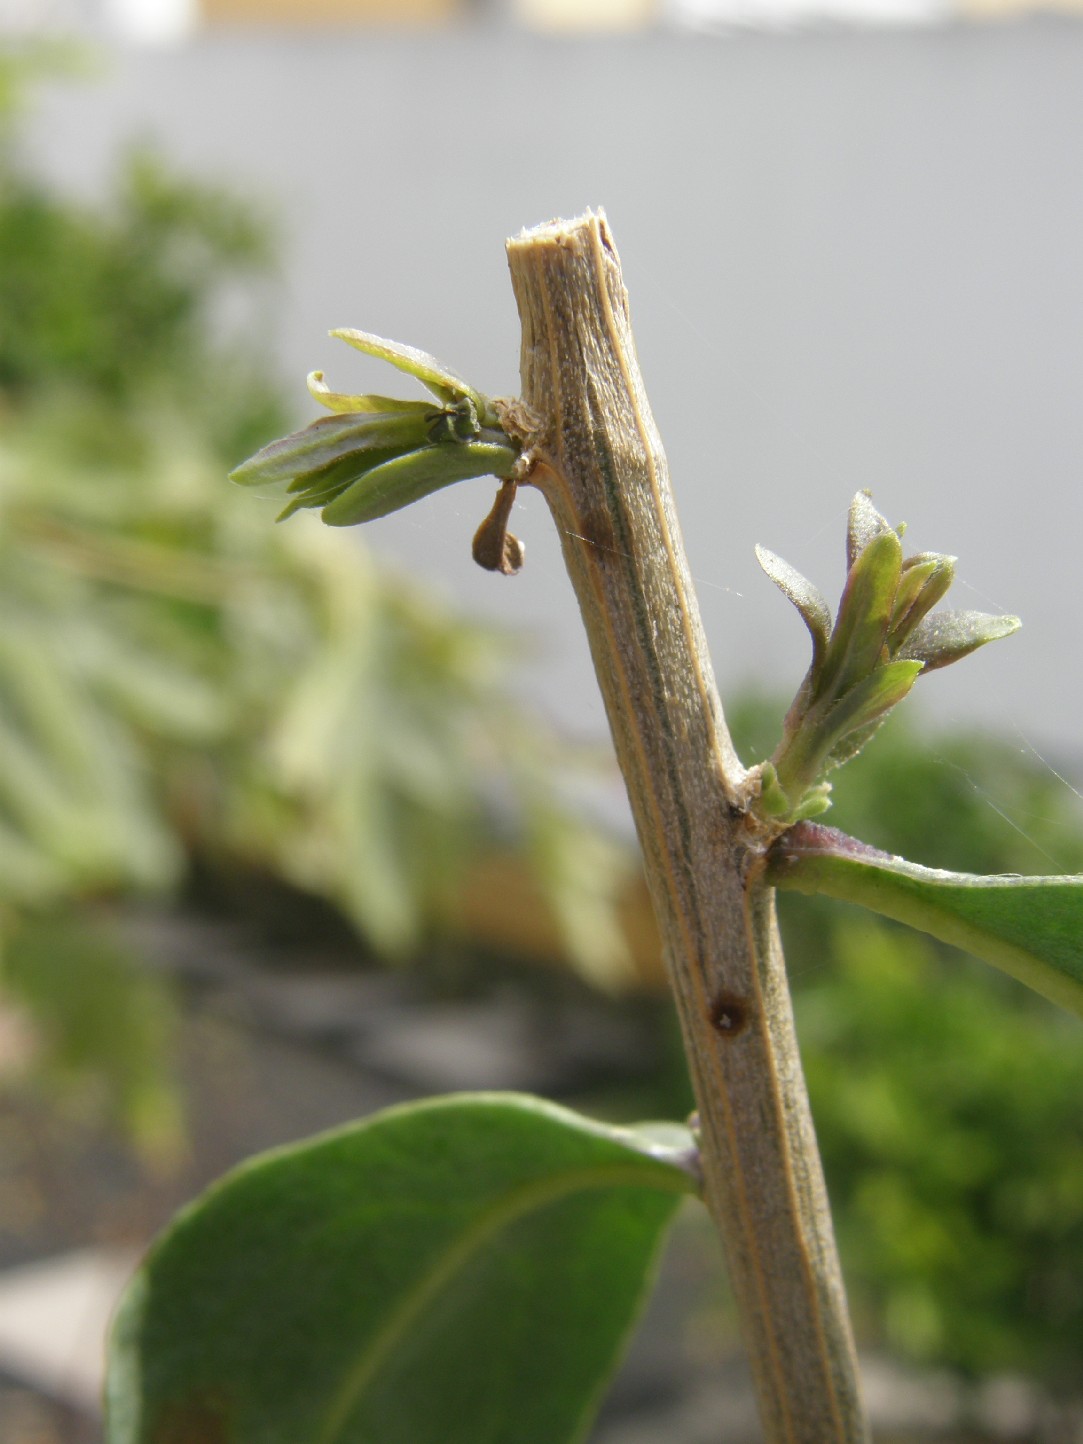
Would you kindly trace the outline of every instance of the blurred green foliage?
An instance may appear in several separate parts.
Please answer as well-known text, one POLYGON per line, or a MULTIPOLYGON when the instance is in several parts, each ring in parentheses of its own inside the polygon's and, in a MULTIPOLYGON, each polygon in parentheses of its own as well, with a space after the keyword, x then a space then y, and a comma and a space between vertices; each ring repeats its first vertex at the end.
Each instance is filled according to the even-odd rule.
MULTIPOLYGON (((42 383, 92 395, 103 404, 129 409, 158 394, 176 406, 195 409, 224 449, 246 444, 244 435, 214 434, 228 423, 253 429, 270 419, 266 383, 254 383, 247 396, 237 394, 226 367, 207 367, 207 337, 214 302, 225 279, 265 268, 271 256, 267 229, 252 209, 229 195, 167 175, 148 153, 131 157, 108 211, 102 214, 65 204, 9 163, 3 178, 3 221, 0 227, 0 390, 16 404, 42 383)), ((238 357, 232 358, 241 374, 252 369, 238 357)))
POLYGON ((273 507, 226 484, 228 467, 287 422, 260 350, 223 335, 222 312, 261 290, 274 252, 265 222, 249 205, 137 155, 124 168, 116 194, 102 211, 55 194, 25 167, 11 130, 0 155, 0 935, 5 990, 39 1018, 42 1062, 57 1076, 82 1072, 138 1133, 162 1116, 162 994, 103 923, 102 901, 176 893, 195 858, 208 870, 258 872, 312 892, 340 907, 375 954, 401 957, 455 928, 455 890, 473 860, 489 849, 519 848, 549 892, 578 958, 597 971, 621 963, 607 895, 584 880, 602 845, 548 786, 559 744, 512 702, 506 680, 518 647, 498 632, 466 623, 410 583, 376 568, 354 536, 335 536, 307 517, 276 529, 273 507), (127 1006, 89 1007, 87 999, 117 995, 122 976, 131 982, 127 1006))
POLYGON ((953 1365, 973 1374, 1014 1369, 1075 1389, 1083 1338, 1083 1054, 1078 1023, 989 988, 964 968, 941 962, 923 938, 846 915, 835 925, 830 975, 803 987, 798 1006, 809 1084, 859 1329, 878 1337, 893 1351, 936 1366, 953 1365))
MULTIPOLYGON (((1083 1349, 1083 1031, 1076 1020, 994 970, 912 931, 834 901, 788 895, 779 904, 807 1078, 859 1337, 914 1360, 976 1374, 1015 1369, 1075 1390, 1083 1349)), ((836 782, 831 823, 866 841, 924 864, 985 873, 1083 872, 1083 806, 1054 772, 1026 749, 980 733, 930 737, 904 715, 895 716, 836 782)), ((767 755, 774 744, 782 708, 748 700, 735 716, 746 757, 767 755)))
POLYGON ((148 1160, 169 1164, 184 1141, 181 1101, 162 1062, 169 1047, 173 1023, 171 1000, 159 981, 142 966, 140 957, 110 931, 80 910, 57 911, 22 919, 23 925, 10 928, 4 952, 3 986, 18 998, 48 1055, 39 1079, 64 1110, 95 1119, 103 1112, 121 1115, 131 1138, 148 1160))

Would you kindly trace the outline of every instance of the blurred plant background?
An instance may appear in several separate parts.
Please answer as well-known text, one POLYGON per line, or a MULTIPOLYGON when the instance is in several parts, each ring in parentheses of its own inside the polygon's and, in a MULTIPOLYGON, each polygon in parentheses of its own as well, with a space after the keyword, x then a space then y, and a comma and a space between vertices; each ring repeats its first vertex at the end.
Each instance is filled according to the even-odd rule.
MULTIPOLYGON (((107 209, 83 207, 45 186, 19 152, 19 121, 35 71, 78 62, 41 51, 0 58, 0 945, 6 1090, 44 1089, 57 1106, 122 1128, 146 1166, 167 1169, 183 1155, 185 1102, 170 1052, 179 998, 141 954, 127 921, 137 907, 232 911, 277 899, 291 927, 349 936, 357 967, 407 964, 444 994, 478 987, 482 959, 536 978, 535 964, 556 963, 647 1023, 652 1040, 634 1081, 594 1089, 606 1109, 627 1116, 690 1106, 633 848, 594 825, 576 799, 610 764, 574 749, 514 699, 522 639, 450 614, 413 580, 378 567, 358 541, 304 516, 275 528, 273 507, 225 485, 228 466, 296 420, 262 360, 275 269, 274 222, 249 202, 171 171, 145 151, 127 158, 107 209)), ((809 1083, 861 1339, 904 1358, 967 1372, 1022 1371, 1055 1389, 1077 1390, 1083 1332, 1083 1051, 1078 1023, 935 943, 836 905, 791 897, 783 918, 809 1083)), ((1083 872, 1083 818, 1078 800, 1042 762, 991 736, 925 736, 901 718, 837 782, 834 824, 915 861, 981 872, 1083 872)), ((783 707, 751 698, 733 710, 743 756, 752 761, 773 750, 783 707)))
POLYGON ((170 172, 147 153, 128 158, 107 211, 85 210, 51 193, 21 164, 16 133, 29 69, 71 59, 51 51, 3 61, 4 130, 0 155, 0 661, 0 924, 6 997, 31 1013, 35 1055, 49 1076, 88 1085, 146 1148, 165 1147, 178 1123, 163 1037, 169 1010, 161 986, 141 971, 111 923, 119 907, 136 898, 174 899, 199 882, 211 892, 254 877, 328 901, 350 922, 366 955, 388 961, 431 951, 460 930, 463 884, 486 856, 498 870, 517 854, 580 967, 601 977, 621 968, 623 947, 611 919, 608 891, 629 863, 559 798, 551 782, 559 742, 513 704, 505 680, 519 650, 513 638, 449 615, 415 583, 376 568, 356 540, 308 523, 275 528, 272 509, 224 483, 227 468, 285 426, 284 405, 249 333, 222 336, 218 318, 231 289, 257 290, 274 264, 273 228, 253 205, 170 172))
MULTIPOLYGON (((961 953, 848 905, 787 894, 779 908, 805 1066, 859 1336, 911 1360, 954 1367, 972 1376, 1013 1369, 1077 1393, 1083 1342, 1083 1042, 1078 1021, 961 953)), ((925 735, 903 712, 888 722, 866 752, 837 776, 830 823, 877 846, 931 866, 981 873, 1083 872, 1083 814, 1078 799, 1040 760, 992 734, 925 735)), ((778 705, 748 700, 737 710, 736 727, 751 756, 768 755, 778 737, 778 705)))

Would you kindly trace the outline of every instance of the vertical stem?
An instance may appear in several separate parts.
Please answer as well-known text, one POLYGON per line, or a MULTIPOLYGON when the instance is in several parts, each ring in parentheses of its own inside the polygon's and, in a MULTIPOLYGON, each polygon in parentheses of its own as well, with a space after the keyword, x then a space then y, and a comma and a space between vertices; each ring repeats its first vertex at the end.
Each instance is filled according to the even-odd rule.
POLYGON ((644 855, 647 876, 664 943, 699 1110, 708 1206, 720 1232, 752 1359, 766 1440, 800 1444, 866 1440, 853 1347, 823 1180, 796 1043, 771 891, 754 881, 759 845, 745 812, 756 780, 740 765, 725 727, 682 546, 663 452, 638 370, 619 262, 603 215, 590 213, 575 221, 549 223, 508 241, 509 264, 523 327, 521 370, 525 411, 511 406, 504 423, 521 431, 534 467, 527 479, 544 493, 559 529, 564 556, 579 602, 644 855))

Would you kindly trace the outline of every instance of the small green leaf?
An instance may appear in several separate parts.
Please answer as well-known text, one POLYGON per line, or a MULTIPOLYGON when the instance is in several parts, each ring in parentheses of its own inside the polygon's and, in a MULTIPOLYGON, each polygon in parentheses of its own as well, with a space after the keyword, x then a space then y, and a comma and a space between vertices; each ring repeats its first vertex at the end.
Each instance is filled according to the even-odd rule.
MULTIPOLYGON (((921 663, 907 660, 881 664, 870 674, 854 684, 840 700, 830 705, 825 701, 809 712, 797 730, 775 759, 779 784, 786 795, 803 800, 814 779, 855 756, 877 729, 889 710, 907 695, 921 671, 921 663)), ((825 810, 820 804, 811 814, 803 808, 790 814, 793 822, 825 810)))
MULTIPOLYGON (((300 493, 306 497, 327 491, 336 492, 342 490, 361 475, 395 456, 403 454, 402 448, 364 445, 351 451, 337 460, 315 472, 304 472, 292 480, 286 489, 289 495, 300 493)), ((408 446, 406 450, 413 450, 414 446, 408 446)))
POLYGON ((433 408, 426 407, 419 411, 399 409, 393 412, 352 414, 321 417, 304 428, 267 445, 231 472, 230 480, 239 485, 296 490, 332 466, 353 456, 359 457, 359 470, 366 464, 362 458, 369 451, 401 451, 422 445, 426 439, 426 417, 433 415, 433 408))
MULTIPOLYGON (((381 452, 369 454, 365 459, 370 465, 356 459, 349 465, 339 464, 314 479, 308 479, 307 486, 293 494, 287 505, 278 514, 275 519, 280 522, 302 509, 323 508, 337 497, 362 475, 398 453, 381 452)), ((290 493, 297 489, 291 485, 290 493)))
POLYGON ((772 761, 764 761, 760 768, 760 787, 759 808, 763 815, 770 817, 782 817, 791 811, 793 804, 792 800, 780 785, 776 769, 772 761))
POLYGON ((832 618, 827 602, 818 588, 784 560, 762 546, 756 546, 755 554, 763 570, 799 612, 811 635, 813 646, 812 672, 815 673, 826 648, 832 628, 832 618))
POLYGON ((815 689, 814 696, 841 695, 870 672, 881 659, 901 572, 902 552, 898 536, 889 529, 878 533, 863 546, 849 572, 825 658, 815 689))
POLYGON ((368 355, 386 361, 400 370, 415 377, 445 404, 467 397, 471 399, 488 424, 492 424, 491 408, 486 398, 430 354, 419 349, 351 328, 337 328, 328 333, 368 355))
POLYGON ((849 511, 847 537, 848 572, 833 629, 825 639, 828 611, 818 591, 784 562, 763 548, 756 548, 761 565, 800 610, 813 637, 814 659, 784 718, 782 740, 772 757, 773 774, 764 773, 757 807, 762 817, 780 830, 812 816, 827 805, 827 794, 811 795, 822 775, 857 754, 875 731, 886 712, 908 693, 919 672, 942 666, 1017 628, 1018 619, 973 613, 929 614, 951 585, 956 558, 928 551, 903 559, 901 544, 904 527, 893 528, 873 506, 867 491, 856 495, 849 511))
POLYGON ((852 568, 862 550, 875 538, 884 533, 894 533, 889 521, 872 505, 870 491, 862 490, 855 495, 849 510, 847 536, 847 569, 852 568))
POLYGON ((946 611, 927 617, 917 626, 900 652, 901 656, 922 661, 927 672, 950 664, 966 656, 984 644, 1013 634, 1021 625, 1020 618, 1011 615, 997 616, 975 611, 946 611))
POLYGON ((894 655, 925 616, 944 596, 952 584, 956 558, 937 554, 926 554, 904 559, 887 640, 889 654, 894 655))
POLYGON ((831 799, 832 785, 824 781, 806 793, 793 814, 794 822, 802 821, 820 815, 831 807, 831 799))
POLYGON ((1060 1005, 1083 1016, 1083 876, 976 876, 931 869, 882 853, 832 828, 804 823, 781 836, 769 855, 768 878, 775 886, 810 893, 821 893, 865 906, 969 952, 1013 976, 1060 1005))
MULTIPOLYGON (((834 706, 826 716, 823 733, 837 739, 828 750, 833 753, 835 745, 855 733, 879 724, 890 710, 908 694, 922 670, 922 663, 908 659, 889 662, 876 667, 874 671, 853 686, 834 706)), ((847 757, 855 755, 853 750, 847 752, 847 757)))
POLYGON ((318 370, 310 373, 307 379, 308 391, 320 404, 337 413, 387 412, 413 410, 429 413, 432 409, 430 403, 423 401, 403 401, 372 394, 358 395, 332 392, 324 381, 324 373, 318 370))
POLYGON ((307 1143, 274 1152, 239 1168, 183 1213, 155 1245, 121 1302, 113 1332, 107 1390, 107 1444, 159 1444, 167 1439, 206 1444, 559 1444, 581 1439, 641 1301, 664 1228, 682 1195, 693 1190, 691 1136, 684 1130, 639 1133, 597 1124, 539 1100, 496 1094, 443 1099, 397 1108, 307 1143))
POLYGON ((454 482, 490 474, 507 476, 517 461, 517 452, 507 445, 480 441, 472 443, 433 444, 391 459, 368 471, 326 506, 321 514, 324 523, 334 526, 346 526, 366 522, 388 514, 454 482))

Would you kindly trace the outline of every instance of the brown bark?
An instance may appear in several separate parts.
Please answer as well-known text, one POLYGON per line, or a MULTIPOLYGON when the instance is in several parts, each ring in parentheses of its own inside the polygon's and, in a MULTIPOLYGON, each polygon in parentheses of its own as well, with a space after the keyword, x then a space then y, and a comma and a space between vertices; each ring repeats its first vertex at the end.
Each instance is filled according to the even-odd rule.
POLYGON ((619 263, 604 215, 589 213, 576 221, 542 225, 508 242, 509 266, 521 317, 523 408, 510 407, 504 423, 523 435, 528 481, 543 491, 556 521, 632 805, 698 1103, 707 1202, 720 1233, 756 1377, 766 1440, 810 1444, 867 1439, 842 1282, 797 1046, 771 891, 754 881, 760 846, 746 812, 756 779, 740 765, 726 729, 684 555, 665 459, 638 368, 619 263))

